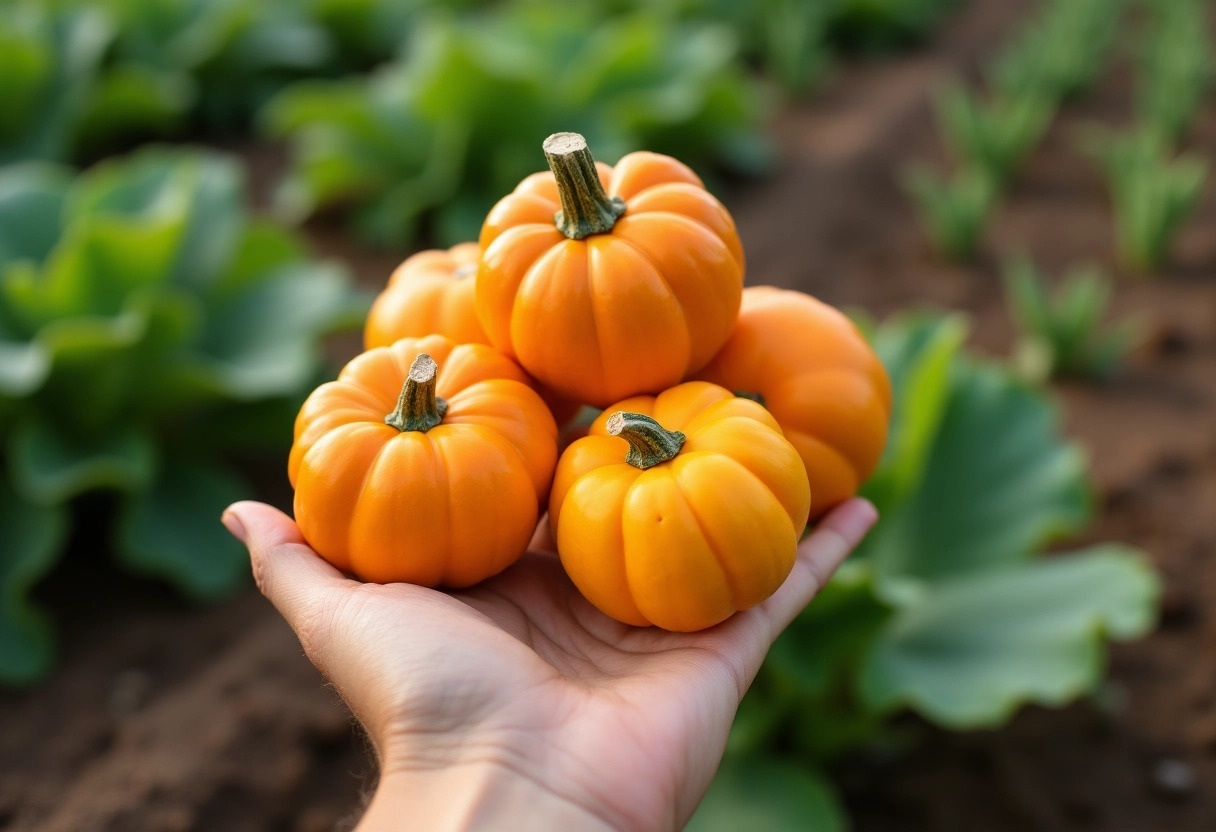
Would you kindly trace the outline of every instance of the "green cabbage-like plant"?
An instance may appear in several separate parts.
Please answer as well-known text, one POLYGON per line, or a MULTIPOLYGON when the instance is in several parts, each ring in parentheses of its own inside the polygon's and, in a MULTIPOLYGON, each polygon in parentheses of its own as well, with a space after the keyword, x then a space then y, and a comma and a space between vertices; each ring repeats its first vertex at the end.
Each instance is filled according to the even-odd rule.
POLYGON ((1084 137, 1084 148, 1099 165, 1106 179, 1114 216, 1117 251, 1120 262, 1134 271, 1146 273, 1162 265, 1168 257, 1171 243, 1196 205, 1208 173, 1208 161, 1196 154, 1174 154, 1165 138, 1153 129, 1134 129, 1122 134, 1092 132, 1084 137))
POLYGON ((264 114, 269 134, 290 141, 293 162, 278 201, 285 214, 297 219, 329 206, 351 206, 356 224, 372 242, 404 245, 427 219, 432 236, 446 243, 476 236, 487 210, 523 177, 544 167, 537 138, 565 129, 584 133, 598 158, 610 162, 629 151, 642 148, 670 153, 695 166, 721 164, 741 170, 765 162, 764 145, 757 132, 761 110, 755 92, 734 60, 736 45, 729 28, 672 22, 642 12, 604 19, 576 5, 553 6, 542 2, 463 20, 434 15, 419 23, 413 42, 400 59, 368 77, 334 82, 299 82, 276 97, 264 114))
MULTIPOLYGON (((1094 691, 1104 677, 1106 640, 1137 638, 1154 624, 1160 591, 1159 580, 1142 554, 1120 544, 1097 544, 1078 551, 1044 556, 1046 545, 1083 530, 1091 511, 1084 456, 1060 435, 1058 415, 1047 394, 1023 383, 1008 368, 964 354, 965 320, 954 316, 905 315, 887 322, 874 333, 874 343, 891 375, 895 394, 891 436, 880 468, 864 491, 880 509, 880 520, 864 543, 777 642, 736 716, 723 768, 706 801, 737 818, 763 818, 764 829, 848 828, 827 774, 832 761, 853 748, 904 745, 916 739, 906 720, 896 729, 891 718, 909 711, 932 723, 953 730, 992 728, 1007 722, 1023 704, 1060 706, 1094 691), (754 783, 757 760, 768 781, 803 784, 801 795, 774 795, 754 783)), ((698 829, 725 828, 698 814, 698 829)))
POLYGON ((1053 378, 1107 379, 1116 373, 1129 353, 1141 339, 1143 328, 1137 320, 1127 320, 1108 325, 1104 320, 1110 300, 1111 288, 1109 278, 1097 267, 1081 266, 1067 272, 1054 292, 1048 290, 1044 277, 1028 258, 1022 257, 1005 264, 1004 275, 1008 311, 1018 333, 1012 366, 1023 378, 1039 384, 1053 378))
POLYGON ((93 541, 131 570, 168 580, 192 598, 216 598, 241 585, 248 571, 244 553, 217 523, 223 506, 251 492, 233 462, 236 454, 283 458, 294 413, 319 371, 319 335, 358 320, 343 271, 311 260, 296 237, 279 227, 246 215, 243 170, 220 156, 152 148, 126 159, 104 163, 76 179, 53 165, 27 163, 0 168, 0 682, 26 683, 46 672, 52 656, 52 639, 46 616, 29 605, 28 590, 58 560, 73 522, 73 504, 85 494, 105 493, 113 511, 93 541))

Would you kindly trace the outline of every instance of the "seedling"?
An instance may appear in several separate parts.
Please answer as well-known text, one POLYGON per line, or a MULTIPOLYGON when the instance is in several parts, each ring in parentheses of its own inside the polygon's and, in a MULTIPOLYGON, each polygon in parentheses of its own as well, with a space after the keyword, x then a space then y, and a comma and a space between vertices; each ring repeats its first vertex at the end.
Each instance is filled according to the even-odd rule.
POLYGON ((1051 0, 990 69, 993 86, 1002 93, 1013 96, 1028 95, 1044 96, 1057 100, 1077 95, 1089 87, 1105 66, 1124 0, 1051 0))
POLYGON ((1205 5, 1189 0, 1169 0, 1153 3, 1153 21, 1148 39, 1141 46, 1137 91, 1138 109, 1142 121, 1168 141, 1176 142, 1186 130, 1198 109, 1211 82, 1213 65, 1208 32, 1209 22, 1205 5))
POLYGON ((1051 99, 1038 94, 1022 93, 1010 98, 1002 97, 982 101, 957 82, 944 89, 937 99, 937 118, 940 131, 955 154, 962 160, 982 169, 995 182, 1004 182, 1039 141, 1052 120, 1055 108, 1051 99))
POLYGON ((909 170, 904 180, 904 186, 918 206, 922 220, 936 249, 950 260, 965 260, 973 256, 977 249, 988 217, 995 203, 996 189, 991 177, 984 171, 969 167, 962 168, 949 179, 922 167, 915 167, 909 170))
POLYGON ((1166 260, 1172 240, 1196 204, 1208 171, 1207 162, 1195 155, 1172 156, 1163 137, 1151 130, 1141 130, 1123 135, 1092 133, 1083 137, 1083 146, 1100 165, 1106 178, 1115 216, 1118 256, 1128 268, 1143 272, 1158 267, 1166 260))
POLYGON ((1116 374, 1130 351, 1140 342, 1143 330, 1140 322, 1131 319, 1104 325, 1111 294, 1110 280, 1098 269, 1089 265, 1075 268, 1066 273, 1055 292, 1050 291, 1043 275, 1028 258, 1020 258, 1005 265, 1004 276, 1008 311, 1018 333, 1018 342, 1013 353, 1013 366, 1019 375, 1037 384, 1054 378, 1105 379, 1116 374))

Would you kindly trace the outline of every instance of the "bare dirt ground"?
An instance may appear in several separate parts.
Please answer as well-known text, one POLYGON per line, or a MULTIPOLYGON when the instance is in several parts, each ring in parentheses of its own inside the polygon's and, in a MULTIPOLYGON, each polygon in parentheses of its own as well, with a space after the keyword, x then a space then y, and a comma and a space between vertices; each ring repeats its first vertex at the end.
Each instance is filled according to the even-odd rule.
MULTIPOLYGON (((858 831, 1082 830, 1134 832, 1216 829, 1216 536, 1216 234, 1216 184, 1210 181, 1202 205, 1178 245, 1172 265, 1154 280, 1120 280, 1115 313, 1144 315, 1153 334, 1120 379, 1108 385, 1060 385, 1068 431, 1091 455, 1101 516, 1085 541, 1118 540, 1145 548, 1163 573, 1166 587, 1162 625, 1153 635, 1113 650, 1110 683, 1099 699, 1055 712, 1029 708, 1004 730, 962 735, 929 731, 924 743, 896 759, 850 758, 837 770, 858 831), (1164 776, 1176 762, 1194 776, 1191 785, 1164 776)), ((0 827, 16 830, 322 830, 352 825, 375 774, 368 750, 338 699, 304 658, 290 631, 252 590, 218 608, 193 608, 165 595, 162 587, 120 575, 83 539, 38 594, 59 616, 63 651, 59 668, 45 684, 28 694, 0 694, 0 827)), ((1013 32, 1030 7, 1001 0, 975 0, 920 53, 888 63, 842 67, 824 89, 780 117, 777 136, 787 161, 778 177, 740 188, 729 200, 749 254, 749 281, 801 288, 835 304, 863 306, 879 316, 910 305, 961 308, 973 316, 972 345, 998 356, 1007 353, 1012 336, 1002 303, 998 269, 1002 257, 1025 250, 1052 272, 1083 259, 1113 267, 1110 213, 1100 179, 1074 147, 1075 130, 1088 122, 1121 123, 1128 118, 1129 78, 1118 63, 1095 92, 1069 105, 1004 199, 976 265, 944 266, 932 256, 897 180, 907 162, 943 159, 928 106, 933 89, 952 72, 977 77, 979 63, 1013 32)), ((314 232, 319 250, 349 260, 369 287, 380 284, 397 258, 363 253, 323 227, 314 232)), ((1216 159, 1216 109, 1209 107, 1188 138, 1188 147, 1216 159)), ((284 484, 277 481, 266 496, 285 504, 284 484)))

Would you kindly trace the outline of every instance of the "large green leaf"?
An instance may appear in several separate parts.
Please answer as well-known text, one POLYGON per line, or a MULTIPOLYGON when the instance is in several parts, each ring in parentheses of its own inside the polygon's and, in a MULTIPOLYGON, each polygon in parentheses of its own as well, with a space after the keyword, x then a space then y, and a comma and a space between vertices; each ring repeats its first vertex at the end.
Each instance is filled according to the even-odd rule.
POLYGON ((689 832, 739 832, 743 830, 763 830, 767 832, 843 832, 848 826, 845 814, 830 784, 813 770, 784 760, 770 757, 729 757, 724 760, 707 793, 685 829, 689 832))
POLYGON ((70 173, 61 167, 43 163, 27 163, 0 168, 0 272, 10 261, 27 260, 40 265, 60 237, 64 198, 70 181, 70 173))
POLYGON ((959 729, 1000 725, 1023 703, 1059 706, 1094 688, 1104 670, 1104 639, 1128 639, 1146 633, 1154 621, 1160 581, 1137 551, 1108 544, 1075 553, 948 578, 923 588, 886 625, 867 655, 859 680, 861 692, 871 707, 887 710, 906 705, 942 725, 959 729))
POLYGON ((953 363, 966 337, 967 325, 964 317, 923 314, 912 314, 891 319, 873 333, 873 346, 888 372, 892 384, 893 408, 887 443, 878 469, 866 484, 864 494, 883 512, 894 506, 919 485, 949 397, 953 363))
POLYGON ((23 498, 39 505, 53 506, 63 504, 77 495, 96 489, 107 488, 126 490, 142 488, 149 483, 155 467, 155 448, 151 435, 133 425, 101 436, 79 437, 67 431, 57 430, 41 419, 32 418, 14 428, 8 439, 7 454, 14 484, 23 498))
POLYGON ((129 499, 119 523, 117 544, 120 561, 134 571, 167 579, 189 596, 198 599, 213 599, 226 596, 245 584, 249 575, 248 556, 243 546, 224 529, 218 520, 224 508, 249 494, 249 489, 230 473, 210 462, 178 458, 167 461, 153 485, 129 499))
POLYGON ((1026 386, 1001 367, 961 359, 953 366, 948 400, 917 490, 901 502, 888 508, 858 552, 872 561, 881 576, 933 579, 1024 560, 1052 538, 1078 530, 1089 516, 1090 503, 1083 454, 1061 437, 1057 413, 1046 395, 1026 386))
POLYGON ((0 683, 12 685, 31 683, 45 673, 50 664, 53 652, 52 629, 47 617, 31 604, 26 596, 34 583, 52 568, 69 530, 69 517, 62 507, 42 507, 25 502, 11 488, 0 471, 0 683))

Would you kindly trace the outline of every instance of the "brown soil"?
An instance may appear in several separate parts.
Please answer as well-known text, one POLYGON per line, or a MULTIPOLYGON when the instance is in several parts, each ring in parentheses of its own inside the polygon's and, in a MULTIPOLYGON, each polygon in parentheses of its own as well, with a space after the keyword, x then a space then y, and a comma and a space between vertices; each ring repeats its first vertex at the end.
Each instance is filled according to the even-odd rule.
MULTIPOLYGON (((1216 182, 1210 182, 1201 209, 1180 240, 1172 266, 1154 280, 1120 281, 1115 312, 1145 315, 1154 334, 1120 379, 1106 386, 1060 385, 1069 431, 1091 454, 1101 513, 1087 540, 1118 540, 1145 548, 1162 572, 1166 587, 1163 622, 1153 636, 1113 649, 1110 683, 1096 700, 1056 712, 1029 708, 1004 730, 963 735, 935 732, 904 756, 847 759, 837 771, 858 830, 1203 830, 1216 828, 1216 616, 1216 562, 1209 557, 1216 537, 1216 235, 1216 182), (1167 788, 1161 764, 1183 763, 1195 777, 1192 788, 1167 788)), ((18 830, 320 830, 352 825, 375 774, 366 748, 344 708, 303 656, 290 631, 253 591, 217 608, 191 608, 166 596, 161 586, 125 577, 95 559, 86 540, 38 593, 59 614, 63 649, 59 670, 33 693, 0 695, 0 826, 18 830)), ((1101 183, 1071 144, 1077 125, 1092 121, 1119 123, 1127 118, 1128 78, 1118 65, 1094 93, 1070 105, 1006 197, 976 265, 955 268, 934 260, 897 182, 899 170, 909 161, 942 159, 928 104, 931 90, 952 71, 975 76, 981 60, 1014 31, 1026 8, 1000 0, 974 0, 921 54, 890 63, 844 67, 824 90, 780 118, 777 132, 787 160, 781 175, 737 192, 730 201, 748 249, 750 281, 801 288, 839 305, 860 305, 879 315, 911 305, 949 306, 971 312, 975 347, 1004 355, 1012 339, 999 288, 1000 258, 1024 249, 1053 272, 1079 260, 1095 260, 1113 269, 1109 211, 1101 183)), ((317 230, 319 249, 352 262, 368 286, 382 281, 396 258, 358 252, 327 228, 317 230)), ((1210 158, 1216 157, 1216 110, 1208 108, 1187 143, 1210 158)), ((258 170, 273 170, 281 158, 271 152, 258 170)))

